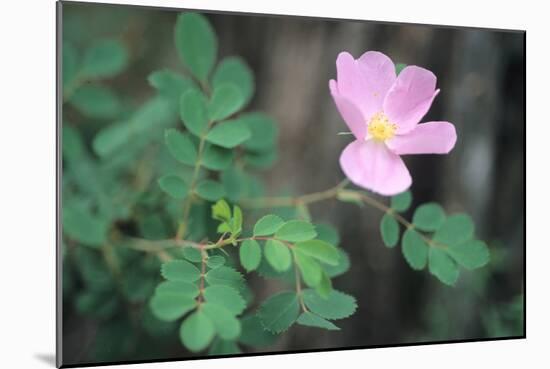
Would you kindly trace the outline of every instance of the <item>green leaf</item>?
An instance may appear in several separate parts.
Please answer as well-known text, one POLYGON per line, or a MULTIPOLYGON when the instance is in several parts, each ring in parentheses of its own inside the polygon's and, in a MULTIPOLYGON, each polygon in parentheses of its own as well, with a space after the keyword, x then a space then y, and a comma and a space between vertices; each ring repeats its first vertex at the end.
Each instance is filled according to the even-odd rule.
POLYGON ((92 118, 107 119, 116 117, 120 113, 121 107, 118 97, 108 88, 96 85, 85 85, 76 90, 74 94, 70 98, 69 102, 83 114, 88 117, 92 118))
POLYGON ((84 209, 72 206, 65 206, 62 213, 63 225, 63 229, 64 233, 74 240, 78 241, 87 246, 96 247, 100 247, 105 242, 108 229, 108 224, 105 220, 93 215, 84 209))
POLYGON ((416 231, 412 229, 408 229, 403 235, 402 244, 402 251, 405 258, 408 263, 412 268, 416 270, 421 270, 427 265, 429 247, 422 238, 422 236, 416 231))
POLYGON ((241 274, 234 269, 226 266, 222 266, 211 270, 207 272, 205 278, 207 282, 211 285, 223 285, 232 287, 238 290, 242 289, 243 283, 243 278, 241 274))
POLYGON ((437 277, 441 281, 446 284, 451 286, 455 284, 458 278, 459 272, 458 268, 454 260, 444 251, 435 247, 431 247, 429 251, 429 267, 430 273, 437 277))
POLYGON ((77 52, 73 45, 68 42, 67 43, 64 39, 62 47, 62 58, 63 68, 62 73, 63 87, 66 88, 73 81, 77 74, 78 70, 78 57, 77 52))
POLYGON ((434 235, 433 240, 438 243, 449 246, 456 245, 471 239, 474 233, 474 224, 469 216, 465 214, 457 214, 448 217, 434 235))
MULTIPOLYGON (((226 83, 215 88, 212 97, 208 106, 208 115, 211 121, 220 121, 225 119, 237 112, 243 107, 245 100, 239 89, 235 85, 226 83)), ((242 124, 247 130, 249 132, 246 125, 242 124)))
POLYGON ((217 171, 224 170, 230 167, 232 163, 235 156, 234 150, 227 149, 214 145, 206 143, 205 145, 201 160, 201 164, 208 169, 217 171))
POLYGON ((278 336, 267 330, 265 330, 258 316, 255 314, 244 317, 241 321, 242 327, 242 332, 239 338, 239 342, 248 346, 257 347, 263 347, 272 345, 276 340, 278 336))
POLYGON ((202 256, 201 251, 194 247, 185 247, 182 252, 184 257, 189 261, 197 263, 202 261, 202 256))
POLYGON ((232 355, 242 353, 239 347, 235 341, 231 341, 223 340, 218 338, 214 340, 208 352, 208 355, 232 355))
POLYGON ((323 298, 313 290, 310 289, 303 292, 304 303, 310 311, 326 319, 332 320, 345 318, 353 314, 357 307, 355 299, 353 297, 338 291, 334 290, 329 294, 327 298, 323 298))
POLYGON ((217 233, 223 234, 224 233, 230 233, 231 231, 231 229, 228 223, 226 222, 222 222, 224 223, 220 223, 217 228, 217 233))
POLYGON ((451 246, 447 249, 448 252, 456 262, 467 269, 476 269, 485 265, 489 262, 490 258, 489 250, 487 246, 483 241, 477 240, 471 240, 463 243, 451 246))
POLYGON ((297 321, 298 324, 305 326, 321 328, 329 330, 340 330, 340 328, 335 325, 331 322, 309 312, 303 312, 299 317, 297 321))
POLYGON ((175 159, 182 163, 189 165, 194 166, 197 160, 197 150, 194 144, 188 135, 180 132, 175 129, 168 129, 165 133, 165 141, 169 151, 175 159))
POLYGON ((336 246, 340 243, 340 237, 336 228, 329 224, 324 224, 316 224, 315 227, 318 234, 317 238, 330 244, 336 246))
POLYGON ((265 246, 265 251, 264 249, 265 256, 270 265, 277 271, 282 272, 287 270, 290 268, 292 261, 291 254, 287 246, 281 242, 276 240, 267 240, 265 246))
POLYGON ((401 72, 407 65, 402 63, 396 63, 395 66, 396 71, 396 75, 399 75, 401 72))
POLYGON ((196 284, 191 283, 182 281, 164 281, 157 286, 155 290, 155 294, 160 295, 183 295, 191 298, 195 298, 199 294, 199 290, 196 284))
POLYGON ((206 179, 198 183, 196 189, 197 194, 202 198, 209 201, 216 201, 223 197, 225 193, 223 186, 218 182, 211 180, 206 179))
POLYGON ((262 254, 261 249, 258 243, 254 240, 245 240, 241 245, 239 250, 239 254, 241 265, 245 268, 247 272, 257 269, 260 263, 262 254))
POLYGON ((142 104, 131 116, 127 121, 119 122, 112 124, 106 126, 95 135, 93 142, 94 151, 101 157, 105 157, 120 149, 123 153, 127 152, 127 145, 135 145, 136 139, 147 142, 145 138, 153 138, 157 135, 149 134, 148 130, 167 124, 172 121, 172 114, 169 103, 163 98, 159 97, 155 97, 142 104))
POLYGON ((263 152, 274 149, 277 143, 278 127, 272 118, 262 113, 248 113, 240 116, 239 119, 247 125, 251 135, 250 139, 244 142, 243 146, 248 150, 259 152, 263 152))
POLYGON ((294 249, 304 254, 312 257, 324 263, 331 265, 337 265, 339 260, 340 255, 337 248, 324 241, 318 240, 309 240, 296 243, 294 249))
POLYGON ((162 190, 166 193, 172 197, 176 199, 183 199, 187 196, 189 189, 188 185, 179 176, 175 175, 165 175, 158 180, 159 185, 162 190))
POLYGON ((277 150, 270 150, 272 151, 260 152, 247 152, 244 158, 246 164, 251 167, 261 169, 269 168, 276 162, 277 158, 277 150))
POLYGON ((192 133, 197 136, 201 137, 205 134, 208 127, 209 120, 207 112, 207 101, 205 96, 198 89, 193 88, 190 89, 181 96, 180 103, 180 117, 185 127, 192 133))
POLYGON ((389 214, 385 214, 382 219, 380 225, 380 230, 384 244, 388 247, 394 247, 398 243, 399 239, 399 225, 393 216, 389 214))
POLYGON ((209 345, 215 334, 215 329, 212 320, 202 310, 198 310, 189 316, 182 324, 180 330, 180 338, 185 347, 194 352, 201 351, 209 345))
POLYGON ((242 210, 236 205, 234 205, 233 210, 233 217, 230 223, 232 228, 231 227, 231 232, 234 237, 238 236, 241 233, 242 229, 243 219, 242 210))
POLYGON ((212 209, 212 217, 217 220, 224 221, 229 221, 231 218, 231 209, 227 202, 223 199, 216 201, 216 203, 211 207, 212 209))
POLYGON ((178 16, 175 28, 175 45, 181 60, 194 76, 203 82, 207 82, 209 73, 214 65, 216 59, 217 49, 217 41, 215 32, 205 16, 195 13, 186 13, 178 16))
POLYGON ((258 311, 258 316, 264 328, 274 333, 280 333, 287 330, 296 320, 298 317, 300 309, 297 296, 294 292, 282 292, 275 295, 263 302, 258 311))
POLYGON ((224 257, 220 255, 212 255, 214 256, 210 256, 207 260, 207 266, 213 269, 217 268, 225 264, 225 260, 226 261, 224 257))
POLYGON ((321 275, 321 279, 320 283, 316 286, 315 290, 322 298, 327 299, 330 295, 333 290, 332 285, 332 283, 327 273, 323 271, 321 275))
POLYGON ((269 214, 271 215, 266 215, 259 219, 256 223, 253 230, 253 236, 264 236, 271 235, 275 233, 282 227, 284 223, 283 219, 278 216, 269 214))
POLYGON ((194 85, 192 81, 186 77, 170 70, 164 69, 166 70, 161 70, 155 71, 148 76, 148 83, 155 88, 161 96, 171 100, 174 104, 178 104, 182 95, 192 89, 194 85))
POLYGON ((409 209, 410 206, 412 202, 412 195, 410 191, 406 191, 392 197, 391 200, 391 208, 396 211, 399 212, 403 212, 409 209))
POLYGON ((287 222, 280 227, 275 234, 276 238, 292 242, 297 242, 309 240, 315 238, 317 235, 315 228, 311 223, 299 220, 292 220, 287 222))
POLYGON ((316 287, 321 282, 322 272, 321 265, 311 257, 304 253, 303 253, 296 249, 294 249, 295 259, 297 264, 299 268, 303 279, 306 284, 311 287, 316 287))
POLYGON ((322 267, 328 276, 332 278, 343 274, 349 270, 350 266, 350 262, 348 254, 340 248, 338 248, 339 258, 338 264, 334 266, 325 264, 322 264, 322 267))
POLYGON ((207 135, 206 140, 214 144, 227 148, 232 148, 237 146, 250 138, 250 132, 247 126, 242 121, 238 120, 230 120, 220 123, 213 127, 207 135))
POLYGON ((240 322, 236 319, 234 315, 226 309, 223 305, 219 305, 210 303, 206 303, 202 305, 202 310, 210 319, 213 323, 214 327, 220 338, 227 340, 231 340, 235 339, 240 335, 241 331, 241 326, 240 322))
POLYGON ((245 102, 248 102, 252 96, 254 91, 254 77, 252 72, 244 60, 238 57, 227 57, 222 60, 216 69, 213 78, 213 85, 214 89, 224 84, 229 83, 233 84, 238 87, 245 102))
POLYGON ((63 123, 62 136, 62 151, 63 159, 69 161, 74 159, 78 159, 82 158, 85 154, 85 149, 83 140, 80 133, 76 128, 72 126, 67 123, 63 123))
POLYGON ((207 287, 204 291, 204 297, 207 302, 213 304, 225 306, 234 316, 238 315, 242 313, 246 307, 245 301, 238 291, 232 287, 223 285, 214 285, 207 287))
MULTIPOLYGON (((235 166, 229 166, 221 175, 221 180, 226 192, 227 197, 233 202, 237 202, 241 199, 242 195, 247 194, 250 183, 247 174, 243 172, 242 168, 235 166)), ((233 152, 235 150, 227 150, 233 152)))
POLYGON ((178 319, 196 307, 196 302, 194 298, 181 294, 162 294, 156 293, 150 301, 150 306, 153 313, 157 318, 163 321, 173 321, 178 319))
POLYGON ((166 279, 171 281, 175 281, 192 282, 197 281, 200 277, 200 272, 198 268, 192 264, 184 260, 173 260, 162 264, 161 271, 162 276, 166 279))
POLYGON ((426 231, 435 231, 439 229, 445 220, 445 213, 443 209, 439 204, 435 203, 427 203, 418 207, 415 211, 413 217, 413 223, 418 229, 426 231))
POLYGON ((126 49, 122 43, 116 40, 103 40, 90 47, 85 53, 81 72, 83 76, 90 78, 106 78, 115 76, 124 70, 128 63, 128 55, 126 49))

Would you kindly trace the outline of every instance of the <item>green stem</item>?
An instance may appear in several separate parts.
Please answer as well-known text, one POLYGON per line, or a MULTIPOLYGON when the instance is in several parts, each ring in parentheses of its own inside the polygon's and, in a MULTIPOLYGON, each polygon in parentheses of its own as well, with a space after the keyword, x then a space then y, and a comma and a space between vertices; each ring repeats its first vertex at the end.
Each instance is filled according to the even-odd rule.
POLYGON ((199 286, 199 294, 197 298, 198 306, 200 307, 204 299, 205 280, 206 270, 206 264, 208 256, 204 246, 203 245, 200 249, 201 253, 201 272, 199 286))
MULTIPOLYGON (((197 159, 194 167, 189 191, 189 195, 185 198, 183 208, 183 215, 182 220, 179 225, 175 239, 180 241, 184 237, 186 230, 191 207, 194 197, 194 193, 200 169, 202 156, 204 149, 205 144, 206 132, 200 136, 199 146, 197 153, 197 159)), ((213 122, 208 122, 208 129, 204 130, 207 132, 213 122)))
POLYGON ((243 199, 239 202, 245 207, 252 208, 264 208, 285 207, 289 207, 301 205, 306 205, 336 197, 339 191, 349 184, 349 180, 345 179, 337 185, 327 190, 308 194, 296 197, 269 197, 259 198, 243 199))
POLYGON ((297 297, 298 297, 300 304, 301 307, 303 312, 308 312, 308 310, 304 302, 301 283, 301 277, 299 272, 295 254, 293 252, 293 260, 295 275, 296 285, 295 285, 297 297))
MULTIPOLYGON (((361 191, 351 190, 344 189, 349 182, 345 180, 336 186, 325 191, 318 192, 295 197, 274 197, 268 198, 246 199, 240 203, 244 206, 256 208, 273 207, 303 206, 317 202, 335 198, 340 199, 351 199, 360 201, 377 209, 382 212, 391 216, 404 226, 407 229, 416 229, 414 225, 390 207, 361 191)), ((242 242, 246 240, 277 240, 292 248, 292 243, 272 237, 262 237, 256 236, 241 238, 224 238, 224 234, 215 243, 201 242, 201 243, 183 239, 183 235, 189 212, 187 209, 180 227, 184 229, 178 232, 176 239, 172 239, 152 241, 136 238, 128 238, 122 244, 130 248, 146 252, 156 253, 163 259, 168 259, 172 257, 164 251, 167 249, 181 247, 191 247, 198 248, 202 251, 214 249, 220 249, 230 244, 234 244, 242 242)), ((444 248, 448 246, 436 242, 419 232, 423 240, 430 246, 444 248)), ((190 201, 186 201, 186 210, 189 206, 190 201)))

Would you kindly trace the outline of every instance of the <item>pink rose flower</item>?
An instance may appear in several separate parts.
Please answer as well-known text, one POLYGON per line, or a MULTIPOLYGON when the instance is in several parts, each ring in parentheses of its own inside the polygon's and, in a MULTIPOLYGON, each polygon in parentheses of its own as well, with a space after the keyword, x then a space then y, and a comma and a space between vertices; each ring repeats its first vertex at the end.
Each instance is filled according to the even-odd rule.
POLYGON ((344 173, 354 184, 386 196, 398 194, 408 189, 413 181, 400 155, 417 154, 446 154, 454 147, 456 140, 456 133, 454 125, 448 122, 430 122, 419 124, 439 92, 436 88, 436 76, 428 70, 417 66, 406 66, 397 77, 394 64, 389 57, 377 51, 368 51, 356 60, 347 52, 339 53, 337 60, 337 81, 330 80, 329 85, 332 96, 341 115, 356 139, 345 148, 340 157, 340 164, 344 173))

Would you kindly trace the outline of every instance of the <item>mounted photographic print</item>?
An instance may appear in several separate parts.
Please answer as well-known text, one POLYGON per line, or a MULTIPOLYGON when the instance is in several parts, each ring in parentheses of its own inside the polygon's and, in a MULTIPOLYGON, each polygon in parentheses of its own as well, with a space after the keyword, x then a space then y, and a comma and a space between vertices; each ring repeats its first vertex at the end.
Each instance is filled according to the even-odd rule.
POLYGON ((64 1, 58 4, 58 147, 58 365, 73 366, 365 348, 525 337, 525 32, 351 20, 213 12, 64 1))

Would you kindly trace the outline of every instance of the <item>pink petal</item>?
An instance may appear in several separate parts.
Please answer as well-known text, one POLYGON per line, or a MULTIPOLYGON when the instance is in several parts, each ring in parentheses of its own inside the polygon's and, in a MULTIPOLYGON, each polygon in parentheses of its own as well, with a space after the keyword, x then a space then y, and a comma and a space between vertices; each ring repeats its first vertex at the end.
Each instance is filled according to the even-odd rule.
POLYGON ((337 82, 339 94, 354 103, 361 111, 366 122, 372 115, 382 110, 382 105, 385 95, 396 79, 394 64, 389 58, 380 52, 371 51, 365 53, 357 60, 349 53, 343 52, 338 55, 336 63, 337 67, 337 82))
POLYGON ((337 82, 338 90, 341 96, 351 101, 362 111, 362 106, 367 99, 367 94, 365 90, 365 82, 360 72, 356 61, 352 55, 346 52, 341 52, 338 56, 336 61, 337 75, 337 82))
POLYGON ((373 140, 365 141, 356 140, 348 145, 341 154, 340 159, 340 164, 342 169, 345 174, 354 184, 386 196, 394 195, 402 192, 409 188, 412 182, 410 175, 404 163, 400 157, 388 149, 384 143, 373 140))
POLYGON ((434 98, 438 94, 439 90, 435 91, 436 83, 436 78, 433 73, 423 68, 415 66, 407 66, 399 75, 385 97, 383 104, 384 113, 388 116, 389 120, 398 125, 397 133, 402 134, 411 131, 420 121, 428 111, 434 98))
POLYGON ((411 131, 403 135, 397 135, 386 142, 389 148, 395 153, 399 155, 414 154, 446 154, 452 150, 456 142, 457 137, 454 125, 448 122, 426 122, 418 125, 411 131))
POLYGON ((367 131, 367 125, 360 110, 349 100, 341 96, 338 92, 338 88, 335 80, 330 80, 329 85, 330 90, 336 105, 342 117, 346 123, 349 128, 358 140, 361 140, 365 138, 367 131))
POLYGON ((359 69, 365 80, 365 89, 368 99, 368 103, 364 103, 363 110, 365 117, 369 118, 376 113, 382 111, 383 102, 387 93, 396 80, 395 66, 391 59, 384 54, 376 51, 367 51, 357 61, 359 69))

